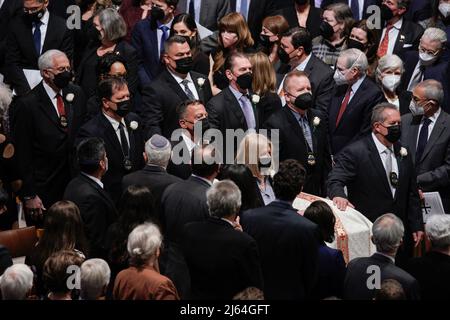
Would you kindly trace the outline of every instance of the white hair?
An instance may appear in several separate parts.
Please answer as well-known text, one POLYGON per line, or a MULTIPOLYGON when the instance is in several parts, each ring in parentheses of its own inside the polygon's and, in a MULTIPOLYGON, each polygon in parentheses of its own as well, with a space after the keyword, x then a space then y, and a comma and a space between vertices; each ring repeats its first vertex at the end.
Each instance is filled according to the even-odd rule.
POLYGON ((339 56, 340 57, 344 58, 346 61, 346 67, 348 68, 352 68, 350 67, 356 68, 359 70, 360 74, 365 74, 365 73, 368 68, 368 61, 366 56, 361 50, 354 48, 353 48, 342 51, 339 56))
POLYGON ((432 215, 428 218, 425 226, 425 230, 427 235, 431 242, 433 247, 440 248, 446 248, 450 246, 450 215, 443 214, 445 215, 432 215))
POLYGON ((11 103, 12 99, 13 96, 12 91, 7 85, 1 82, 0 83, 0 116, 2 119, 4 115, 8 113, 8 109, 11 103))
POLYGON ((377 79, 378 80, 383 72, 400 68, 400 71, 403 75, 404 69, 404 67, 402 59, 398 56, 394 54, 390 54, 392 55, 386 55, 379 59, 378 64, 376 71, 377 79))
POLYGON ((96 258, 87 260, 81 265, 81 275, 80 279, 81 287, 81 295, 82 299, 87 300, 94 300, 98 298, 103 295, 105 287, 109 284, 110 280, 111 272, 107 262, 102 259, 96 258))
POLYGON ((34 275, 30 268, 24 264, 15 264, 6 269, 3 275, 0 279, 0 289, 3 300, 22 300, 26 299, 28 294, 32 288, 34 275))
POLYGON ((377 218, 373 224, 372 229, 373 237, 373 241, 376 246, 377 251, 383 253, 391 253, 397 250, 401 243, 404 233, 404 228, 403 223, 395 214, 387 213, 377 218))
POLYGON ((152 223, 144 223, 134 228, 132 232, 129 235, 127 245, 127 250, 129 254, 132 265, 136 265, 141 266, 148 262, 148 261, 152 256, 156 255, 157 251, 160 247, 162 242, 162 236, 158 226, 152 223))
POLYGON ((444 92, 442 84, 438 81, 433 79, 428 79, 418 83, 415 87, 415 88, 419 87, 423 87, 424 89, 424 98, 432 100, 435 100, 441 106, 444 102, 444 92))
POLYGON ((159 149, 155 148, 151 143, 150 138, 145 144, 145 152, 147 156, 147 164, 149 164, 154 165, 166 168, 169 162, 171 155, 171 146, 169 142, 168 142, 166 147, 165 148, 159 149))
POLYGON ((209 188, 206 194, 207 198, 207 204, 211 215, 221 218, 229 216, 235 214, 237 214, 241 206, 241 192, 237 185, 233 181, 229 180, 224 180, 213 184, 212 188, 209 188))
POLYGON ((435 42, 439 42, 441 44, 441 48, 447 41, 447 37, 446 32, 438 28, 430 27, 425 30, 421 38, 422 39, 426 38, 430 40, 435 42))
POLYGON ((52 49, 47 51, 40 56, 38 60, 38 65, 39 69, 42 73, 42 71, 48 69, 53 68, 55 64, 54 59, 57 57, 62 56, 67 57, 65 53, 59 50, 55 49, 52 49))

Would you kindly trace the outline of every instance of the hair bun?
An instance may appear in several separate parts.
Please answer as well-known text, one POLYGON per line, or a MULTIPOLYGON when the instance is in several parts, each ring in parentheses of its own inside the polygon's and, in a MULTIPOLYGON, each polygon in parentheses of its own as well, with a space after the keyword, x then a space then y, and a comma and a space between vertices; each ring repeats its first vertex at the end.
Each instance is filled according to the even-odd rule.
POLYGON ((141 255, 142 253, 142 249, 140 248, 134 248, 132 251, 133 254, 137 255, 141 255))

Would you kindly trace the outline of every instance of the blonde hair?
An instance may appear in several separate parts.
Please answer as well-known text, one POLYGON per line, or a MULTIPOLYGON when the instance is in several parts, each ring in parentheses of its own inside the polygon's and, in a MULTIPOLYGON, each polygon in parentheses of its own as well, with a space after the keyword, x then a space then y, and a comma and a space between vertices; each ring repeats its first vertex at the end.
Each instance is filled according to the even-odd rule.
POLYGON ((259 95, 264 95, 269 92, 276 93, 276 75, 273 67, 268 57, 265 53, 261 52, 257 52, 257 53, 249 55, 249 59, 252 65, 253 79, 252 88, 253 86, 253 91, 259 95))
POLYGON ((262 178, 264 176, 260 171, 258 164, 259 157, 263 155, 263 151, 267 148, 270 155, 272 159, 270 171, 271 175, 274 173, 274 164, 273 157, 272 153, 273 149, 271 141, 264 135, 255 133, 256 132, 250 132, 243 138, 238 148, 236 158, 236 164, 245 164, 251 171, 253 175, 258 178, 262 178))

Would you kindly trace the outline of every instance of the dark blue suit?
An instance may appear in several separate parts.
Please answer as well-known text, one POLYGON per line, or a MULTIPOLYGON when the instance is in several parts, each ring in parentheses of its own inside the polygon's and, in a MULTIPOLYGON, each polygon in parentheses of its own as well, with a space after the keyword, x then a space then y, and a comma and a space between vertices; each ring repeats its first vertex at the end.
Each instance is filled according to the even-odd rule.
POLYGON ((162 65, 160 61, 160 57, 158 51, 158 47, 157 28, 152 28, 152 23, 150 18, 138 22, 133 29, 131 43, 133 47, 137 50, 138 56, 141 62, 138 72, 141 86, 143 87, 149 84, 162 70, 162 65))
POLYGON ((322 299, 329 297, 334 296, 340 297, 342 294, 343 285, 346 271, 346 265, 341 251, 328 247, 325 243, 319 246, 318 265, 318 280, 315 292, 315 298, 322 299))

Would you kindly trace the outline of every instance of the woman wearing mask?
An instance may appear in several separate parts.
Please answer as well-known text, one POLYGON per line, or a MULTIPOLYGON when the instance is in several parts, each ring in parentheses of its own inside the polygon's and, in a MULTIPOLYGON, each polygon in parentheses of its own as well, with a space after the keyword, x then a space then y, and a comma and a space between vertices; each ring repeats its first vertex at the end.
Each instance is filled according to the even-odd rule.
POLYGON ((170 36, 177 35, 182 36, 186 38, 190 46, 192 54, 193 60, 193 71, 200 73, 206 76, 209 74, 210 68, 210 61, 208 56, 199 49, 200 37, 198 31, 197 25, 195 21, 189 14, 183 13, 175 16, 172 22, 170 33, 170 36))
POLYGON ((354 48, 359 49, 365 53, 368 60, 369 66, 367 71, 367 75, 372 78, 375 78, 375 71, 377 64, 377 57, 376 53, 379 41, 375 32, 367 26, 367 20, 356 21, 351 30, 349 37, 347 41, 347 49, 354 48))
POLYGON ((411 93, 408 91, 399 92, 398 88, 401 82, 401 78, 404 71, 403 62, 397 55, 386 55, 379 59, 377 70, 376 68, 376 79, 382 90, 387 101, 397 107, 402 115, 410 112, 409 107, 411 99, 411 93))
POLYGON ((332 4, 326 7, 321 18, 323 19, 320 25, 320 33, 321 35, 313 39, 313 46, 312 50, 315 56, 316 56, 331 67, 334 68, 341 51, 346 49, 346 40, 350 33, 350 29, 354 22, 352 12, 348 5, 341 3, 335 3, 337 4, 332 4))
POLYGON ((280 14, 286 19, 288 23, 290 28, 299 27, 304 27, 310 32, 312 39, 320 35, 321 9, 315 7, 312 1, 308 0, 290 0, 293 2, 291 6, 288 6, 280 10, 280 14))
POLYGON ((262 26, 262 31, 260 35, 258 51, 261 51, 268 55, 271 63, 274 64, 274 68, 276 68, 279 61, 278 52, 279 45, 281 38, 282 34, 289 30, 289 25, 285 18, 281 15, 280 15, 266 17, 263 21, 262 26))

